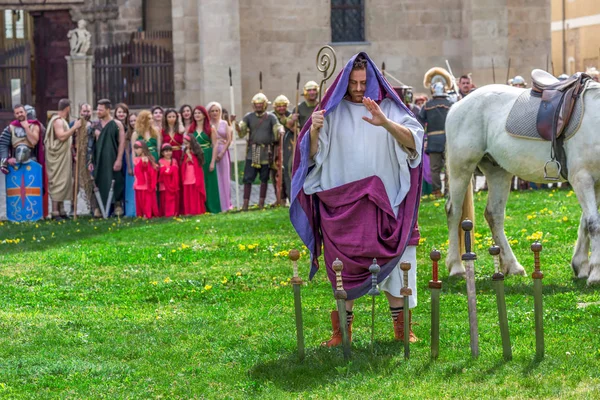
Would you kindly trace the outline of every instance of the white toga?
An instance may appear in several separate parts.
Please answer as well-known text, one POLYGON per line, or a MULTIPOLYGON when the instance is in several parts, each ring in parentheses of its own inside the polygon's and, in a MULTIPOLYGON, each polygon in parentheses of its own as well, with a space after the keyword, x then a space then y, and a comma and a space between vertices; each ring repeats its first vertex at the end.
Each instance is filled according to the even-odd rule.
MULTIPOLYGON (((313 159, 314 168, 309 172, 304 184, 304 192, 309 195, 375 175, 381 179, 385 187, 393 211, 397 215, 399 206, 410 189, 410 169, 418 166, 421 161, 421 152, 423 136, 423 129, 419 123, 403 109, 400 109, 391 99, 384 99, 380 104, 380 108, 389 119, 406 127, 412 132, 417 150, 408 152, 385 128, 374 126, 362 119, 363 115, 370 118, 371 114, 362 103, 353 103, 343 99, 335 110, 326 117, 319 135, 318 150, 313 159)), ((402 256, 401 260, 410 262, 412 267, 409 273, 409 285, 412 289, 409 307, 414 308, 417 302, 416 279, 416 246, 408 246, 402 256)), ((402 284, 402 272, 398 265, 381 284, 380 288, 399 298, 402 284)))

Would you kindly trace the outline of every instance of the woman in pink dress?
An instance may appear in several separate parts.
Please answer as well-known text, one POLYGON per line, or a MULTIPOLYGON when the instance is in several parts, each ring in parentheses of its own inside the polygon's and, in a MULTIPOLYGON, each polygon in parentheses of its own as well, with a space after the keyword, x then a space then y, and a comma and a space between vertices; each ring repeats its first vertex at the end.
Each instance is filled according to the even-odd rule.
POLYGON ((222 108, 220 104, 216 102, 210 102, 207 107, 210 119, 210 123, 217 132, 218 139, 216 165, 218 179, 221 210, 225 212, 232 209, 231 198, 230 158, 229 147, 232 141, 232 128, 226 121, 222 119, 222 108))

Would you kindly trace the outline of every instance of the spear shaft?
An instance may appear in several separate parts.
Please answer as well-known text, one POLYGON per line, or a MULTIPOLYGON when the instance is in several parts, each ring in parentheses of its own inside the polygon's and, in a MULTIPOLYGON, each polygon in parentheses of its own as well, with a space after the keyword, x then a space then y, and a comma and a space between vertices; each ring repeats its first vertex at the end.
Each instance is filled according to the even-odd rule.
MULTIPOLYGON (((240 201, 238 179, 238 165, 237 142, 237 130, 234 126, 232 136, 233 134, 232 142, 233 146, 234 166, 235 191, 236 193, 236 207, 239 211, 240 207, 240 201)), ((230 105, 231 115, 235 115, 235 111, 234 90, 232 79, 232 71, 230 66, 229 70, 230 90, 230 105)))

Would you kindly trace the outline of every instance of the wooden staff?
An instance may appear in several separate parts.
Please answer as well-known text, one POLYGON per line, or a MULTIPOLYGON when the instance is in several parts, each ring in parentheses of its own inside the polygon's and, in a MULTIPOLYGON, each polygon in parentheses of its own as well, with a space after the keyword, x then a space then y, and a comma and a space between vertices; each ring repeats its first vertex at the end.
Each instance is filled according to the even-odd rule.
MULTIPOLYGON (((236 199, 236 206, 237 210, 240 210, 240 198, 239 194, 238 173, 238 165, 237 142, 237 130, 234 125, 232 135, 233 135, 232 142, 233 146, 234 166, 235 185, 236 199)), ((229 68, 230 92, 230 115, 235 115, 234 87, 232 81, 232 71, 230 66, 229 68)))
POLYGON ((494 85, 496 83, 495 68, 494 62, 494 58, 492 56, 492 67, 493 81, 494 85))
POLYGON ((333 263, 332 267, 336 275, 336 288, 334 295, 337 304, 339 320, 339 324, 342 335, 343 352, 345 360, 349 359, 351 355, 350 343, 349 340, 347 319, 346 306, 347 293, 343 288, 343 282, 341 273, 343 269, 343 263, 337 258, 333 263))
POLYGON ((298 356, 300 360, 304 360, 305 355, 303 328, 302 308, 301 301, 301 287, 303 283, 302 279, 298 276, 298 267, 297 262, 300 256, 299 250, 293 249, 289 253, 289 258, 293 264, 293 277, 291 281, 293 287, 294 299, 295 315, 297 336, 298 356))
POLYGON ((468 304, 468 308, 470 331, 470 344, 472 356, 473 358, 477 358, 479 354, 478 335, 478 326, 476 304, 476 294, 474 270, 474 262, 477 258, 475 253, 471 252, 471 239, 470 232, 474 226, 470 220, 464 220, 461 225, 462 228, 465 232, 465 248, 466 252, 462 255, 462 259, 464 262, 466 273, 466 281, 468 304))
POLYGON ((401 290, 401 294, 403 297, 403 314, 404 330, 403 334, 404 338, 404 355, 405 359, 409 359, 410 355, 410 316, 409 299, 412 294, 412 289, 408 285, 408 272, 411 268, 410 262, 402 261, 400 266, 403 273, 403 286, 401 290))
POLYGON ((385 73, 386 67, 386 66, 385 62, 382 62, 381 72, 382 72, 383 77, 386 77, 386 71, 385 73))
POLYGON ((317 69, 322 72, 324 77, 321 81, 319 91, 319 107, 321 102, 323 93, 325 89, 325 85, 327 80, 332 76, 335 71, 337 64, 337 59, 336 54, 334 50, 331 46, 326 45, 321 48, 317 54, 317 69))
POLYGON ((512 353, 506 307, 504 283, 504 276, 499 267, 500 262, 499 261, 500 248, 497 246, 493 246, 489 248, 489 254, 492 255, 494 262, 495 272, 492 278, 496 294, 499 323, 502 342, 504 360, 508 361, 512 359, 512 353))
POLYGON ((368 294, 372 296, 372 314, 371 337, 371 355, 375 354, 374 353, 374 341, 375 319, 375 297, 380 295, 380 292, 377 286, 377 276, 380 271, 381 267, 377 264, 377 260, 375 257, 372 264, 369 268, 369 272, 371 273, 372 280, 372 284, 371 288, 368 293, 368 294))
POLYGON ((540 270, 540 256, 539 254, 542 250, 542 246, 540 242, 536 242, 531 245, 531 250, 534 254, 534 272, 531 274, 534 281, 534 315, 535 321, 536 343, 536 359, 540 360, 544 358, 544 343, 543 320, 543 303, 542 284, 543 274, 540 270))
MULTIPOLYGON (((298 121, 295 121, 294 126, 293 150, 292 153, 292 168, 294 164, 296 148, 298 135, 299 133, 299 129, 303 129, 299 125, 298 121)), ((294 114, 298 116, 299 98, 300 76, 300 72, 298 72, 296 82, 296 100, 295 105, 296 103, 294 114)), ((288 196, 291 196, 291 193, 288 193, 288 196)), ((291 177, 291 170, 290 173, 290 179, 291 177)), ((292 200, 290 197, 290 203, 292 200)))
POLYGON ((262 82, 263 84, 262 77, 262 71, 260 71, 259 74, 259 92, 262 93, 263 93, 263 86, 262 82))
POLYGON ((442 283, 438 278, 438 262, 441 257, 440 251, 434 250, 430 252, 430 258, 432 261, 432 280, 429 281, 429 288, 431 292, 431 359, 436 360, 439 355, 439 334, 440 312, 440 292, 442 287, 442 283))
POLYGON ((79 189, 79 170, 81 162, 86 161, 79 159, 86 155, 82 152, 80 152, 80 135, 87 139, 87 122, 84 118, 80 118, 81 126, 77 133, 75 144, 75 165, 74 176, 73 197, 72 206, 73 220, 77 220, 78 197, 79 189))
POLYGON ((279 139, 278 142, 279 143, 277 149, 278 156, 278 160, 276 166, 277 167, 275 180, 276 186, 276 202, 277 206, 281 206, 282 200, 283 176, 283 144, 284 136, 285 132, 282 134, 278 134, 279 139))
POLYGON ((508 63, 507 71, 506 84, 508 84, 510 77, 511 62, 511 58, 509 58, 508 63))

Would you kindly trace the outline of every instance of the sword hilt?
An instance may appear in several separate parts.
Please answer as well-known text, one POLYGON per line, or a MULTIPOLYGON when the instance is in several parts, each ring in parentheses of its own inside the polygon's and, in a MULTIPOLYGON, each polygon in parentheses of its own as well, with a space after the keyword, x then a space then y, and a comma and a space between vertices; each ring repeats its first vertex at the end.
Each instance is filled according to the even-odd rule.
POLYGON ((302 285, 303 282, 298 273, 298 266, 297 262, 300 256, 300 252, 296 249, 292 249, 291 251, 290 249, 288 256, 291 261, 292 261, 293 265, 293 277, 291 281, 292 284, 302 285))
POLYGON ((347 294, 343 287, 342 272, 343 268, 343 264, 337 257, 331 266, 335 272, 336 276, 336 289, 334 295, 335 299, 340 300, 347 300, 347 294))
POLYGON ((500 270, 500 260, 499 262, 500 249, 498 246, 494 245, 489 248, 489 253, 493 258, 494 264, 494 268, 495 272, 492 278, 495 281, 500 280, 504 280, 504 275, 500 270))
POLYGON ((461 227, 465 233, 465 254, 462 255, 462 261, 473 261, 477 259, 476 254, 471 251, 471 232, 473 228, 473 223, 469 220, 465 220, 461 223, 461 227))
POLYGON ((532 278, 535 279, 543 279, 543 274, 540 270, 540 252, 542 251, 542 247, 541 243, 537 242, 534 242, 531 246, 531 250, 534 254, 534 271, 532 274, 532 278))
POLYGON ((375 257, 372 264, 369 268, 369 272, 371 273, 372 282, 372 286, 368 293, 368 294, 372 296, 376 296, 380 295, 380 291, 377 287, 377 276, 380 271, 381 267, 377 264, 377 260, 375 257))
POLYGON ((441 254, 438 250, 434 250, 430 252, 430 258, 432 261, 432 279, 429 283, 429 289, 441 289, 443 283, 439 279, 439 270, 438 263, 441 258, 441 254))
POLYGON ((401 295, 404 296, 411 296, 412 294, 412 290, 408 285, 408 272, 411 268, 411 266, 410 262, 404 261, 402 261, 400 267, 403 272, 403 286, 401 290, 401 295))

